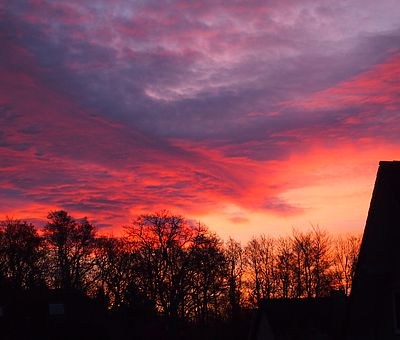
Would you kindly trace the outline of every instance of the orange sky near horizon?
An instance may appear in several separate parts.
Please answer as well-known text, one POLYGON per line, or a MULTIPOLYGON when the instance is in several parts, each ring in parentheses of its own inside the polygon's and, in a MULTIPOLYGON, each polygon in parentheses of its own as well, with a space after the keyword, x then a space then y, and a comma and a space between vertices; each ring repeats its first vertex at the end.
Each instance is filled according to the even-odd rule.
MULTIPOLYGON (((255 181, 254 187, 246 193, 248 197, 238 198, 237 202, 218 200, 219 207, 210 212, 194 209, 193 213, 160 204, 151 211, 146 208, 132 207, 125 219, 117 219, 113 228, 100 229, 101 233, 119 235, 122 231, 122 226, 128 224, 137 214, 154 212, 163 209, 168 209, 173 213, 182 214, 188 219, 202 222, 224 239, 231 237, 242 242, 247 242, 251 237, 264 234, 276 237, 290 234, 293 228, 306 231, 313 225, 318 225, 332 234, 363 233, 379 161, 371 161, 380 157, 384 160, 391 160, 398 150, 396 146, 384 145, 376 146, 367 143, 359 148, 353 146, 345 145, 341 148, 330 149, 316 148, 303 155, 296 155, 282 162, 274 164, 265 164, 265 168, 259 167, 261 177, 263 169, 270 179, 262 186, 258 187, 262 180, 255 181), (262 193, 269 190, 270 183, 284 189, 279 191, 278 197, 290 207, 287 212, 277 213, 252 208, 252 201, 257 201, 257 197, 262 197, 262 193)), ((64 206, 28 205, 23 209, 17 209, 13 211, 1 211, 2 215, 23 219, 27 217, 44 221, 48 211, 63 209, 64 206)), ((68 210, 76 219, 86 216, 91 220, 99 219, 98 215, 91 216, 83 211, 68 210)))

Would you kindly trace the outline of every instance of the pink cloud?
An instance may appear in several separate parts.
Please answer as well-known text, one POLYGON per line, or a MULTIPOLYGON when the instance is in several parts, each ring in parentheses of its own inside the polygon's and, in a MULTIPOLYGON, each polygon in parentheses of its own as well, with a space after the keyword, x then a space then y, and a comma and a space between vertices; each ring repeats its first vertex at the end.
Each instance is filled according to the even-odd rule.
MULTIPOLYGON (((329 206, 337 200, 326 194, 336 187, 344 197, 350 197, 342 178, 357 178, 359 172, 369 178, 360 185, 349 186, 352 190, 366 192, 365 185, 373 175, 378 160, 395 156, 399 150, 399 68, 397 16, 388 9, 388 1, 378 4, 367 0, 361 9, 354 5, 343 11, 344 2, 328 2, 322 6, 312 1, 233 2, 219 1, 194 2, 186 1, 130 3, 123 1, 95 1, 88 3, 35 1, 10 5, 0 38, 2 53, 0 67, 0 160, 1 214, 12 214, 18 217, 44 218, 48 210, 64 208, 79 216, 86 215, 101 226, 115 228, 127 223, 134 214, 166 208, 195 217, 220 216, 220 221, 244 228, 254 221, 254 216, 292 222, 297 218, 314 218, 312 214, 320 208, 317 200, 311 201, 302 192, 326 198, 329 206), (358 11, 372 13, 377 16, 362 16, 358 11)), ((323 211, 321 220, 331 214, 323 211)))
POLYGON ((360 105, 374 109, 374 105, 385 105, 385 109, 393 109, 397 110, 399 106, 399 101, 398 94, 400 91, 400 55, 396 55, 389 58, 386 62, 377 65, 371 69, 349 80, 343 82, 332 88, 313 94, 311 97, 299 102, 291 102, 290 106, 300 106, 308 109, 315 110, 327 108, 332 109, 351 106, 352 105, 360 105))

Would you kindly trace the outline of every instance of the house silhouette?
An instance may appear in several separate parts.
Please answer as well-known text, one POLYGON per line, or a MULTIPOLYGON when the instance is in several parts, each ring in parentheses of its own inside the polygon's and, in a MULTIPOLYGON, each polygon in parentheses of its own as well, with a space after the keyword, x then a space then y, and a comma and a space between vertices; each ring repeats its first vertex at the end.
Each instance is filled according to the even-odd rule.
POLYGON ((383 339, 400 339, 400 161, 381 161, 377 175, 361 246, 346 318, 345 331, 346 339, 383 339))

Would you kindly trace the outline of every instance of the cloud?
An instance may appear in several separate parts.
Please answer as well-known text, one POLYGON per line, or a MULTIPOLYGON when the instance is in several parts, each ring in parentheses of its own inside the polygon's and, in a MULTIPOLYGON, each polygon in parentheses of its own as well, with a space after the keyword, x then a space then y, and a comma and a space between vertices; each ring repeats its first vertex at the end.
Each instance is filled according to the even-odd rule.
POLYGON ((234 224, 241 224, 249 222, 249 219, 245 217, 239 216, 235 216, 228 219, 234 224))
POLYGON ((308 215, 313 209, 286 193, 319 183, 319 177, 304 170, 295 174, 309 156, 316 165, 337 150, 348 151, 353 143, 372 157, 381 158, 382 153, 369 151, 372 144, 389 146, 391 150, 399 150, 399 66, 400 20, 395 1, 327 1, 322 3, 313 1, 168 1, 94 1, 38 1, 14 2, 1 8, 0 105, 0 196, 3 203, 2 212, 38 218, 51 208, 65 208, 82 215, 88 214, 105 227, 126 223, 134 213, 166 207, 192 216, 218 213, 233 204, 246 210, 246 214, 261 213, 288 218, 308 215))

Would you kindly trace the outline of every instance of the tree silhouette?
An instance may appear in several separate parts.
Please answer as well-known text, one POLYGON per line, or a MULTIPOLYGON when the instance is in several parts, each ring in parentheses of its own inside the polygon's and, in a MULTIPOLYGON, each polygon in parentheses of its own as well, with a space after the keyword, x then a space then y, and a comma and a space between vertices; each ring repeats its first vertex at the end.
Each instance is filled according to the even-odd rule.
POLYGON ((264 235, 260 235, 259 237, 253 237, 248 243, 245 248, 245 258, 246 268, 249 279, 247 283, 250 290, 250 301, 252 305, 257 305, 264 299, 272 298, 275 294, 276 287, 275 266, 274 241, 273 239, 264 235))
POLYGON ((91 256, 94 244, 95 236, 95 231, 93 226, 85 218, 80 222, 75 221, 66 211, 61 210, 48 213, 48 222, 44 228, 44 236, 48 246, 49 269, 50 269, 52 285, 57 288, 70 289, 78 289, 84 291, 88 290, 94 279, 91 272, 94 267, 95 260, 91 256))
POLYGON ((294 266, 295 288, 295 296, 299 298, 302 297, 313 298, 329 295, 331 288, 332 279, 331 270, 332 260, 330 252, 331 246, 331 241, 329 235, 318 227, 313 227, 311 231, 303 232, 294 230, 292 239, 293 245, 293 252, 295 256, 294 266))
POLYGON ((129 226, 125 228, 131 255, 131 261, 134 261, 135 274, 133 278, 138 292, 154 303, 155 309, 173 321, 191 320, 205 324, 210 320, 224 314, 226 307, 226 282, 227 264, 223 249, 222 241, 215 235, 209 232, 205 226, 192 224, 179 215, 173 215, 166 211, 162 211, 154 214, 140 216, 129 226))
POLYGON ((345 236, 339 235, 336 239, 333 246, 333 273, 335 284, 343 289, 346 295, 350 295, 353 280, 360 247, 361 243, 361 236, 349 235, 345 236))
POLYGON ((172 319, 176 320, 183 314, 179 312, 184 302, 188 270, 187 249, 192 239, 193 229, 181 216, 173 215, 166 211, 162 211, 151 215, 141 215, 129 226, 125 228, 129 242, 138 262, 137 271, 137 286, 141 288, 143 294, 149 298, 149 300, 154 301, 157 309, 172 319))
POLYGON ((101 237, 96 240, 96 246, 94 251, 97 270, 97 286, 107 300, 110 307, 117 307, 123 304, 129 304, 132 302, 127 300, 128 288, 132 289, 132 285, 134 282, 137 269, 137 262, 135 259, 135 253, 133 253, 129 250, 129 246, 125 240, 112 237, 101 237))
POLYGON ((43 265, 44 253, 41 240, 35 227, 31 224, 25 221, 8 219, 0 224, 0 268, 3 277, 7 279, 12 286, 17 289, 28 289, 43 284, 43 265))
POLYGON ((227 274, 227 279, 229 294, 230 315, 234 320, 238 315, 242 304, 243 294, 242 288, 243 283, 244 267, 244 253, 243 249, 240 244, 240 243, 231 238, 229 238, 225 245, 225 255, 227 262, 228 269, 227 274))
POLYGON ((226 292, 227 262, 222 248, 223 244, 219 238, 214 234, 209 233, 207 229, 199 224, 190 249, 191 255, 191 269, 190 294, 194 319, 198 321, 202 324, 207 324, 211 319, 220 318, 223 316, 226 309, 226 292))
POLYGON ((229 328, 228 335, 238 335, 247 308, 255 308, 268 299, 287 298, 310 298, 315 299, 329 295, 332 289, 342 289, 346 294, 350 293, 361 238, 354 236, 342 236, 332 240, 330 235, 318 227, 303 231, 294 229, 292 235, 276 239, 263 235, 254 237, 243 246, 231 238, 224 242, 204 225, 187 220, 183 217, 166 211, 140 215, 126 228, 123 237, 97 237, 95 227, 85 218, 76 220, 65 211, 61 210, 48 213, 48 223, 44 226, 42 237, 32 224, 9 219, 0 223, 0 282, 2 299, 8 295, 16 302, 19 295, 22 301, 31 294, 40 300, 47 295, 69 293, 85 299, 89 297, 97 300, 99 306, 109 309, 107 313, 118 327, 122 327, 121 334, 129 335, 139 328, 144 339, 148 334, 149 325, 154 325, 154 339, 164 334, 165 338, 178 339, 182 330, 203 330, 205 339, 209 337, 211 329, 229 328), (29 290, 36 287, 46 285, 51 290, 46 293, 45 289, 29 290), (65 291, 50 292, 54 288, 60 288, 65 291))
POLYGON ((281 237, 276 241, 276 267, 277 289, 277 297, 286 298, 294 297, 295 295, 294 289, 295 259, 292 249, 293 242, 292 242, 291 238, 285 237, 287 238, 281 237))

